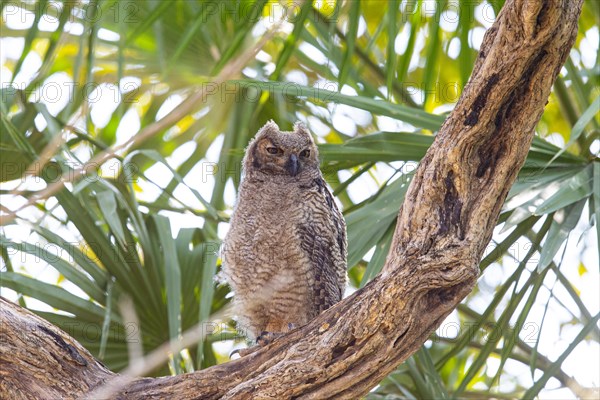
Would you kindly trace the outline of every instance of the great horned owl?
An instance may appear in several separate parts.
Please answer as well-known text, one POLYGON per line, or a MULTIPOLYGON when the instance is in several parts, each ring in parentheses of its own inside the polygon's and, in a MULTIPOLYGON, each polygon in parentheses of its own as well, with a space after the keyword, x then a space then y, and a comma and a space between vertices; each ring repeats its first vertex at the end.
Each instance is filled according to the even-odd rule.
POLYGON ((274 121, 269 121, 249 144, 243 162, 243 177, 228 233, 223 244, 223 275, 235 292, 234 309, 240 324, 249 338, 255 338, 264 332, 277 333, 286 332, 290 327, 303 325, 340 300, 346 286, 346 225, 320 172, 317 148, 308 130, 298 122, 290 132, 282 132, 274 121))

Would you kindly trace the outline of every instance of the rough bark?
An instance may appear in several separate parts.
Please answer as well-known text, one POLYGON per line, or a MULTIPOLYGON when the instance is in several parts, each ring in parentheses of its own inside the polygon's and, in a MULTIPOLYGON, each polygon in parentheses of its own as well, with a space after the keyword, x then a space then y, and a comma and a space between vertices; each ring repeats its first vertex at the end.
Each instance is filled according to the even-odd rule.
POLYGON ((65 333, 38 316, 0 297, 0 399, 54 399, 71 398, 86 392, 103 383, 114 374, 97 361, 86 349, 65 333))
MULTIPOLYGON (((419 348, 444 319, 472 289, 478 277, 478 263, 490 238, 506 195, 526 157, 536 124, 541 116, 553 83, 573 44, 583 0, 509 0, 485 36, 471 79, 454 110, 444 124, 419 167, 400 211, 392 246, 382 273, 366 286, 330 309, 305 326, 293 331, 265 348, 246 357, 191 374, 158 378, 139 378, 119 390, 116 398, 139 399, 158 398, 247 399, 251 398, 356 399, 363 395, 419 348)), ((59 397, 78 397, 114 376, 64 333, 14 305, 2 303, 1 391, 11 398, 19 398, 18 393, 52 393, 59 397)))

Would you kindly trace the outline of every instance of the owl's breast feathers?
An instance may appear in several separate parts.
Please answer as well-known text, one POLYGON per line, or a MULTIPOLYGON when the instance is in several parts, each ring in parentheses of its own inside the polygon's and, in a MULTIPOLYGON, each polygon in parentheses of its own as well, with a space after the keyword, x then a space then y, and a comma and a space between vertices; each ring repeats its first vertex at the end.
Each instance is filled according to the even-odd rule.
POLYGON ((258 334, 278 318, 285 314, 287 322, 302 325, 342 299, 346 284, 346 232, 344 219, 322 177, 316 174, 308 179, 277 178, 266 180, 245 179, 240 186, 240 194, 224 244, 223 265, 224 275, 234 290, 241 323, 251 326, 250 331, 258 334))

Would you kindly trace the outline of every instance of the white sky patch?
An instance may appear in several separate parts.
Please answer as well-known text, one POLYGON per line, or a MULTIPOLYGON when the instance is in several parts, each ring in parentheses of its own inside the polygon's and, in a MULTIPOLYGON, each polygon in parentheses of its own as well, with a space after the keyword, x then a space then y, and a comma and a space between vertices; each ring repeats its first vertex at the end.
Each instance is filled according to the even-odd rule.
POLYGON ((112 84, 102 83, 94 89, 94 90, 88 97, 90 102, 91 110, 90 114, 93 122, 98 128, 102 128, 106 126, 110 120, 113 113, 117 108, 121 100, 121 95, 116 85, 112 84))
POLYGON ((415 127, 412 125, 407 123, 390 117, 384 116, 376 116, 375 119, 378 130, 385 131, 407 132, 411 132, 415 131, 415 127))
MULTIPOLYGON (((46 283, 55 284, 60 274, 37 254, 31 254, 23 252, 18 252, 17 263, 13 262, 13 266, 16 271, 20 271, 36 279, 46 283)), ((52 254, 54 247, 50 246, 46 243, 37 241, 34 237, 29 237, 27 241, 38 247, 40 252, 47 251, 52 254)))
MULTIPOLYGON (((263 35, 268 29, 267 22, 268 18, 263 18, 256 23, 252 29, 251 33, 253 37, 258 37, 263 35)), ((269 24, 269 26, 271 25, 273 24, 269 24)))
POLYGON ((421 10, 421 15, 424 17, 434 17, 438 4, 436 0, 424 0, 422 1, 421 10))
POLYGON ((6 26, 10 29, 17 30, 23 30, 28 29, 32 27, 35 19, 35 14, 32 12, 23 8, 17 6, 17 2, 10 3, 6 4, 2 11, 2 17, 5 22, 6 26))
POLYGON ((250 78, 254 79, 255 78, 258 76, 258 73, 256 69, 250 67, 246 67, 242 70, 242 74, 247 77, 250 78))
POLYGON ((38 22, 38 27, 40 31, 53 32, 57 30, 59 26, 59 19, 51 15, 45 14, 40 19, 39 24, 38 22))
MULTIPOLYGON (((331 81, 326 79, 320 78, 313 85, 313 87, 317 90, 325 90, 335 92, 337 92, 339 87, 337 82, 335 81, 331 81)), ((329 109, 331 108, 331 104, 330 104, 326 107, 329 109)))
POLYGON ((190 228, 201 228, 204 224, 204 220, 203 218, 188 212, 184 213, 174 212, 163 210, 159 213, 169 218, 171 229, 172 236, 176 237, 181 229, 190 228))
MULTIPOLYGON (((356 135, 356 125, 366 126, 372 122, 372 115, 364 110, 342 104, 330 104, 328 107, 330 111, 333 125, 339 130, 344 133, 352 136, 356 135)), ((341 93, 351 96, 355 96, 357 95, 356 91, 351 87, 346 85, 342 88, 341 93)))
POLYGON ((544 139, 550 143, 562 148, 565 144, 565 143, 564 139, 562 135, 558 133, 552 133, 548 135, 544 138, 544 139))
MULTIPOLYGON (((366 23, 363 17, 359 16, 357 31, 356 38, 359 38, 365 33, 366 29, 366 23)), ((348 34, 349 26, 350 20, 349 22, 349 17, 345 18, 342 22, 341 30, 344 34, 348 34)))
POLYGON ((447 51, 448 56, 452 59, 456 59, 459 56, 461 48, 461 43, 459 38, 457 37, 453 37, 455 38, 452 38, 448 46, 447 51))
POLYGON ((411 23, 406 23, 403 27, 399 34, 395 37, 394 44, 394 49, 397 54, 404 54, 407 48, 411 30, 411 23))
POLYGON ((272 60, 272 56, 264 51, 263 50, 259 50, 256 56, 255 55, 256 60, 263 62, 271 62, 272 60))
MULTIPOLYGON (((21 197, 15 197, 7 195, 0 195, 0 204, 1 204, 9 209, 14 210, 18 209, 26 205, 27 200, 21 197)), ((42 217, 39 211, 30 207, 27 209, 25 209, 18 213, 18 215, 25 218, 29 220, 33 220, 37 217, 42 217)), ((7 213, 3 210, 1 210, 0 215, 7 213)), ((22 190, 26 188, 25 184, 22 188, 22 190)))
POLYGON ((600 45, 600 35, 598 26, 595 26, 591 28, 586 32, 586 39, 588 40, 590 45, 593 49, 598 50, 598 49, 600 45))
POLYGON ((268 63, 263 67, 263 71, 266 76, 270 75, 275 71, 276 67, 277 66, 273 63, 268 63))
MULTIPOLYGON (((571 48, 569 56, 571 57, 572 61, 575 65, 578 65, 581 61, 581 56, 578 50, 574 48, 571 48)), ((561 70, 560 75, 564 76, 568 76, 568 71, 564 65, 561 68, 561 70)))
POLYGON ((596 64, 598 53, 598 47, 596 41, 596 46, 588 37, 588 35, 581 40, 580 44, 581 60, 585 68, 592 69, 596 64))
POLYGON ((451 9, 447 9, 441 13, 440 22, 439 24, 441 29, 447 32, 455 32, 458 26, 459 22, 459 15, 455 10, 451 9))
POLYGON ((196 120, 200 119, 206 115, 207 115, 210 110, 210 106, 206 106, 193 114, 193 118, 198 119, 196 120))
POLYGON ((367 251, 363 257, 363 260, 367 261, 365 262, 370 262, 374 254, 376 247, 374 246, 368 251, 367 251))
POLYGON ((469 40, 470 46, 476 50, 477 51, 479 51, 486 31, 487 30, 481 27, 475 27, 469 31, 469 40))
POLYGON ((317 117, 322 119, 326 121, 328 121, 331 115, 329 110, 326 108, 316 104, 309 102, 306 103, 306 104, 309 110, 311 116, 317 117))
POLYGON ((47 122, 43 115, 38 113, 34 119, 34 122, 37 130, 42 131, 47 127, 47 122))
MULTIPOLYGON (((215 177, 214 162, 207 161, 206 159, 201 159, 190 171, 184 178, 184 182, 191 188, 195 189, 206 201, 210 201, 215 184, 215 177)), ((191 206, 203 209, 203 205, 199 204, 199 200, 194 196, 193 203, 187 204, 191 206)), ((177 196, 182 200, 188 199, 188 194, 181 192, 181 196, 186 196, 185 198, 177 196)), ((188 189, 185 190, 191 195, 188 189)))
POLYGON ((356 125, 351 117, 337 111, 334 111, 332 117, 332 123, 335 129, 347 135, 351 136, 355 136, 357 132, 356 125))
POLYGON ((308 79, 305 73, 299 70, 292 70, 286 74, 286 81, 296 83, 300 85, 304 85, 304 86, 308 85, 308 79))
POLYGON ((425 45, 426 38, 427 32, 425 29, 419 29, 416 35, 417 35, 414 46, 414 50, 409 64, 408 71, 413 71, 420 66, 424 66, 424 60, 422 60, 420 55, 425 45))
MULTIPOLYGON (((455 104, 443 104, 433 109, 433 114, 441 115, 442 114, 449 112, 453 110, 455 106, 455 104)), ((458 100, 458 95, 457 98, 456 100, 458 100)))
POLYGON ((486 2, 483 2, 475 7, 474 12, 475 17, 477 21, 481 23, 488 30, 493 24, 496 18, 494 9, 492 5, 486 2))
POLYGON ((65 280, 65 281, 61 283, 61 287, 62 287, 69 292, 81 298, 85 299, 89 299, 89 295, 88 295, 76 285, 71 282, 67 280, 65 280))
POLYGON ((84 28, 82 24, 77 22, 73 22, 67 21, 65 24, 64 30, 68 32, 72 35, 78 36, 82 34, 83 34, 84 28))
POLYGON ((116 135, 116 144, 118 145, 122 144, 126 142, 130 139, 140 130, 141 124, 139 116, 135 107, 130 107, 125 113, 119 124, 117 128, 116 135))
POLYGON ((318 49, 312 45, 305 42, 299 43, 299 49, 304 53, 311 59, 318 64, 323 65, 329 62, 328 58, 318 49))
POLYGON ((157 162, 147 169, 145 175, 156 184, 163 189, 170 182, 173 177, 173 175, 169 168, 161 162, 157 162))
POLYGON ((229 227, 230 225, 228 223, 220 222, 217 227, 217 235, 219 239, 223 240, 228 232, 229 231, 229 227))
MULTIPOLYGON (((8 191, 13 190, 17 188, 21 182, 21 179, 14 179, 8 181, 0 182, 0 190, 3 190, 8 191)), ((8 198, 8 196, 2 195, 0 195, 0 199, 7 198, 8 198)), ((4 204, 2 203, 0 202, 0 204, 4 204)), ((1 209, 0 212, 2 212, 1 209)))
POLYGON ((120 80, 119 85, 119 90, 124 94, 140 88, 141 84, 141 79, 137 77, 133 76, 125 76, 120 80))
POLYGON ((498 358, 492 357, 488 357, 486 360, 486 365, 487 369, 486 372, 487 376, 491 378, 495 376, 497 370, 500 366, 500 359, 498 358))
POLYGON ((419 104, 423 104, 424 100, 424 92, 421 88, 411 86, 406 88, 410 96, 415 102, 419 104))
POLYGON ((593 315, 595 310, 600 310, 600 298, 597 293, 597 285, 600 280, 600 271, 593 267, 600 265, 597 245, 598 241, 597 236, 597 231, 593 229, 586 230, 588 216, 589 214, 589 205, 585 206, 582 215, 577 225, 570 235, 564 256, 563 265, 568 266, 565 268, 561 268, 561 271, 580 293, 580 297, 583 302, 591 311, 593 315), (576 262, 580 259, 586 267, 586 272, 581 275, 576 262))
POLYGON ((166 157, 167 161, 172 168, 175 169, 179 168, 180 165, 192 155, 195 150, 197 146, 196 142, 192 141, 187 141, 189 142, 184 143, 175 149, 170 156, 166 157))
POLYGON ((73 155, 79 160, 84 163, 89 161, 91 158, 92 152, 90 147, 89 144, 81 142, 81 143, 76 146, 72 151, 73 155))
POLYGON ((173 177, 173 175, 169 168, 162 163, 157 162, 145 171, 145 175, 149 181, 143 178, 138 179, 137 182, 138 186, 143 190, 139 195, 140 198, 145 201, 151 202, 160 196, 164 187, 170 182, 173 177))
POLYGON ((264 17, 257 23, 253 29, 252 34, 256 37, 263 34, 275 24, 280 24, 279 31, 287 35, 291 34, 293 30, 296 18, 296 13, 298 10, 297 4, 293 3, 289 5, 285 5, 278 3, 269 3, 269 7, 270 15, 264 17))
MULTIPOLYGON (((368 198, 379 189, 378 185, 365 172, 347 187, 347 192, 350 198, 354 203, 358 203, 368 198)), ((345 181, 350 178, 351 174, 349 171, 340 171, 339 176, 341 181, 345 181)))
POLYGON ((237 196, 237 195, 234 184, 232 179, 228 179, 225 186, 224 191, 224 202, 227 207, 232 208, 234 207, 237 196))
POLYGON ((493 288, 498 282, 503 280, 505 272, 503 267, 499 263, 495 263, 487 267, 483 273, 480 278, 480 284, 484 284, 491 288, 493 288))
POLYGON ((121 162, 116 159, 110 159, 101 165, 100 170, 100 175, 105 178, 113 179, 117 179, 121 170, 122 166, 121 167, 121 162))
POLYGON ((551 378, 548 383, 546 387, 553 387, 549 390, 542 390, 537 397, 541 400, 573 400, 577 399, 571 391, 567 388, 558 388, 558 382, 555 378, 551 378))
POLYGON ((155 201, 161 194, 162 190, 155 185, 149 182, 145 179, 138 179, 136 182, 141 191, 137 193, 137 197, 140 201, 151 202, 155 201))
POLYGON ((173 94, 168 97, 163 103, 159 109, 156 114, 155 120, 157 121, 161 119, 175 109, 179 105, 181 104, 184 99, 183 95, 177 94, 173 94))
POLYGON ((108 41, 116 42, 120 40, 120 35, 117 33, 113 31, 104 28, 100 28, 98 31, 97 35, 99 39, 102 39, 108 41))
POLYGON ((30 51, 25 58, 19 72, 14 79, 13 83, 18 89, 23 89, 34 79, 42 65, 42 61, 39 55, 35 51, 30 51))
POLYGON ((596 139, 597 140, 594 140, 590 146, 590 150, 591 154, 598 156, 598 155, 600 152, 600 140, 596 139))
POLYGON ((372 122, 372 115, 364 110, 359 109, 354 107, 342 104, 330 104, 329 106, 331 114, 332 122, 336 128, 345 133, 352 136, 356 135, 356 125, 366 126, 372 122), (340 124, 345 124, 348 126, 340 125, 340 124), (339 125, 342 129, 338 129, 339 125))
POLYGON ((359 18, 357 30, 357 38, 359 38, 364 35, 367 25, 365 20, 363 16, 360 16, 359 18))
POLYGON ((307 119, 309 128, 312 133, 320 137, 324 137, 329 134, 331 130, 330 126, 324 123, 318 118, 314 116, 308 116, 307 119))
POLYGON ((589 357, 593 354, 597 355, 600 354, 600 344, 589 340, 585 340, 579 346, 578 345, 562 364, 562 369, 570 371, 577 371, 577 379, 580 384, 587 387, 596 387, 600 386, 600 371, 598 357, 589 357), (590 361, 586 366, 586 368, 581 368, 581 360, 588 360, 590 361))
MULTIPOLYGON (((371 171, 372 174, 375 178, 381 184, 394 176, 390 183, 394 181, 399 178, 400 178, 400 174, 396 174, 396 169, 386 163, 382 162, 377 162, 375 166, 371 171)), ((397 162, 403 166, 401 167, 404 172, 408 172, 413 169, 406 168, 409 163, 397 162)))
MULTIPOLYGON (((196 209, 201 210, 205 208, 200 200, 192 191, 184 178, 185 185, 179 184, 173 192, 173 195, 177 201, 171 199, 170 202, 172 206, 179 207, 183 206, 179 202, 183 203, 183 205, 196 209)), ((211 197, 202 196, 205 201, 209 201, 211 197)))
POLYGON ((221 149, 224 141, 224 135, 218 135, 212 142, 208 148, 205 155, 205 160, 215 163, 219 161, 221 149))
POLYGON ((352 96, 357 96, 358 94, 356 90, 353 87, 346 84, 341 88, 340 92, 345 95, 352 96))
POLYGON ((38 99, 41 103, 45 104, 50 114, 56 116, 62 111, 73 98, 73 91, 78 89, 73 85, 71 76, 64 72, 57 72, 46 79, 43 84, 37 92, 38 99))
POLYGON ((452 339, 457 338, 462 332, 461 324, 458 316, 458 312, 454 309, 436 330, 436 333, 438 336, 452 339))

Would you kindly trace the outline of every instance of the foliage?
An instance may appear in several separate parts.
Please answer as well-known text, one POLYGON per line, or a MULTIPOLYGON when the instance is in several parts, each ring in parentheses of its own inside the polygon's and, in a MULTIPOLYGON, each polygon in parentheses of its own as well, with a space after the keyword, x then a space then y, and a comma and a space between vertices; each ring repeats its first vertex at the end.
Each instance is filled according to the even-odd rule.
MULTIPOLYGON (((324 173, 343 207, 348 226, 350 287, 360 288, 380 271, 389 248, 398 210, 415 166, 433 140, 445 114, 452 109, 471 72, 483 30, 490 25, 504 1, 473 2, 369 1, 278 3, 264 1, 130 1, 98 0, 52 3, 42 0, 33 3, 2 2, 2 49, 23 48, 2 57, 1 136, 3 226, 0 236, 4 267, 0 276, 4 294, 14 294, 18 301, 67 331, 114 371, 127 367, 137 337, 144 355, 202 321, 216 321, 198 346, 173 356, 155 375, 190 371, 228 360, 218 343, 241 337, 227 316, 229 289, 213 280, 219 268, 218 248, 231 211, 245 144, 266 121, 273 118, 284 129, 301 119, 317 134, 324 173), (222 84, 214 79, 268 32, 275 32, 237 76, 222 84), (68 177, 77 177, 51 196, 43 196, 45 187, 68 177), (141 129, 157 129, 148 139, 124 146, 141 129), (205 95, 199 103, 188 105, 182 100, 201 90, 205 95), (121 304, 129 297, 139 323, 133 321, 121 304), (95 165, 95 156, 116 150, 110 162, 95 165), (185 111, 175 122, 160 126, 165 114, 185 111)), ((586 307, 562 262, 566 247, 575 246, 583 229, 586 244, 600 233, 600 161, 598 157, 599 63, 589 52, 598 50, 599 3, 586 1, 575 48, 556 83, 526 163, 504 206, 492 248, 481 261, 482 282, 453 317, 462 328, 455 339, 441 331, 370 394, 369 398, 534 398, 553 377, 577 394, 584 390, 561 369, 561 363, 580 344, 600 341, 599 316, 586 307), (577 334, 554 363, 539 350, 549 310, 568 312, 577 334), (528 366, 530 377, 516 376, 510 369, 517 364, 528 366), (537 329, 532 342, 525 326, 535 321, 537 329), (547 136, 567 144, 557 146, 546 140, 547 136), (500 277, 488 284, 488 271, 500 277)), ((578 259, 580 274, 595 268, 578 259)))

